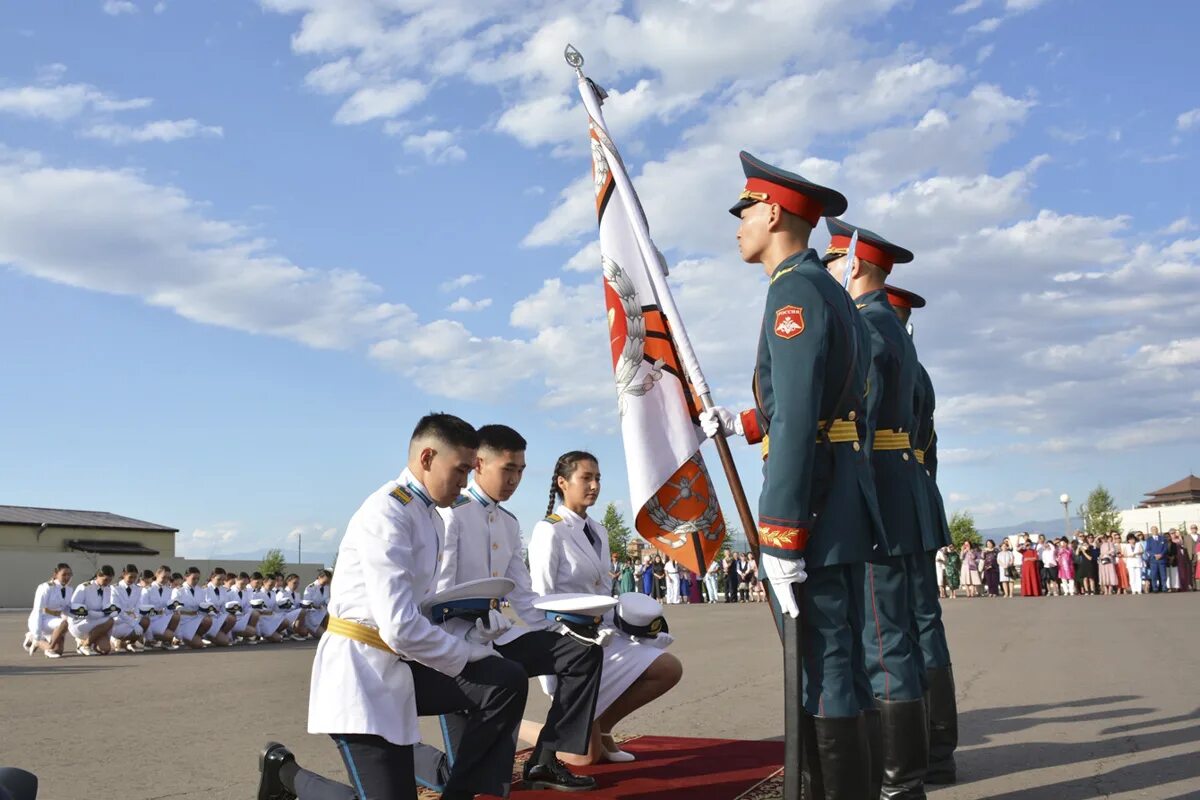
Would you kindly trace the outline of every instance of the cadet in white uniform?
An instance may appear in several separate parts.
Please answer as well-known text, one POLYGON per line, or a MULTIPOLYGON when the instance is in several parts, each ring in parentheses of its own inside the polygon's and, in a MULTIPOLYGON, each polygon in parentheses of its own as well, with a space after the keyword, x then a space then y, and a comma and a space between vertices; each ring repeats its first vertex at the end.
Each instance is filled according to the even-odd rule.
POLYGON ((287 576, 285 585, 277 589, 275 597, 277 607, 283 614, 283 623, 281 627, 281 632, 288 633, 293 640, 302 640, 307 638, 307 631, 303 625, 300 601, 300 597, 297 591, 299 576, 293 573, 287 576))
POLYGON ((331 590, 329 633, 321 638, 314 660, 309 707, 309 731, 334 737, 354 787, 342 786, 298 767, 284 746, 271 742, 259 758, 262 769, 259 797, 286 800, 298 795, 307 800, 334 798, 416 798, 412 745, 420 740, 417 717, 470 710, 468 724, 442 798, 464 800, 480 793, 507 795, 515 749, 514 733, 526 700, 528 680, 520 665, 497 656, 485 637, 465 638, 441 629, 420 613, 419 600, 433 593, 444 528, 436 507, 454 503, 475 463, 478 435, 469 424, 451 415, 432 414, 420 420, 410 440, 408 469, 368 497, 352 518, 338 550, 336 584, 331 590))
POLYGON ((38 586, 35 592, 32 609, 29 617, 24 648, 33 656, 40 648, 48 658, 62 657, 68 625, 68 615, 72 590, 68 587, 73 574, 70 566, 60 562, 56 567, 51 580, 38 586))
POLYGON ((208 632, 213 620, 199 610, 206 602, 204 587, 199 587, 200 570, 193 566, 187 568, 182 584, 173 589, 170 607, 181 616, 175 633, 178 639, 192 649, 200 649, 204 647, 202 637, 208 632))
MULTIPOLYGON (((260 611, 252 606, 252 601, 255 595, 250 587, 251 575, 242 571, 235 578, 234 586, 227 591, 227 603, 235 603, 239 611, 236 615, 235 622, 231 630, 230 635, 256 644, 259 637, 258 627, 260 619, 260 611)), ((255 572, 257 577, 260 573, 255 572)))
POLYGON ((148 615, 149 626, 146 630, 146 641, 148 645, 170 649, 178 649, 173 642, 180 617, 174 610, 168 608, 172 601, 171 574, 170 568, 164 565, 159 567, 148 586, 143 589, 141 603, 142 607, 151 609, 148 615))
POLYGON ((111 601, 111 582, 115 570, 109 565, 103 565, 97 571, 94 578, 77 586, 70 601, 71 610, 68 625, 70 632, 76 638, 77 649, 82 655, 107 654, 111 651, 109 636, 114 624, 115 609, 111 601))
POLYGON ((277 602, 274 591, 266 585, 265 580, 258 571, 252 574, 251 587, 251 601, 254 605, 258 615, 257 628, 258 635, 273 642, 278 643, 283 641, 283 631, 281 630, 286 618, 284 613, 278 609, 277 602))
POLYGON ((135 565, 128 564, 123 571, 122 579, 113 586, 111 592, 112 604, 117 607, 117 613, 112 630, 109 634, 114 651, 125 650, 129 652, 136 652, 142 649, 140 642, 143 632, 141 621, 142 616, 138 610, 141 599, 141 588, 138 584, 138 570, 135 565))
MULTIPOLYGON (((513 610, 527 627, 515 628, 495 641, 496 650, 504 657, 521 664, 529 677, 545 675, 558 678, 553 702, 525 768, 525 788, 576 791, 595 788, 593 777, 573 775, 557 758, 558 751, 586 755, 590 744, 591 725, 601 679, 602 649, 549 629, 545 613, 532 606, 538 596, 532 591, 530 573, 524 562, 519 521, 499 503, 508 500, 519 486, 525 467, 526 440, 516 431, 504 425, 489 425, 479 428, 480 444, 473 482, 451 508, 439 510, 446 527, 445 544, 437 579, 437 592, 474 580, 492 577, 508 577, 516 586, 507 598, 513 610)), ((461 750, 457 740, 466 718, 461 715, 447 715, 447 731, 454 753, 461 750)), ((470 628, 469 620, 450 619, 442 627, 460 635, 470 628)), ((436 786, 438 768, 430 775, 425 758, 420 759, 422 781, 436 786)))
MULTIPOLYGON (((594 456, 583 451, 572 451, 560 457, 555 467, 550 492, 550 506, 561 500, 558 506, 533 528, 529 548, 529 563, 533 590, 539 594, 578 592, 605 595, 610 590, 608 540, 606 528, 587 517, 587 510, 597 501, 600 485, 599 465, 594 456)), ((570 763, 590 764, 600 760, 628 760, 633 757, 617 748, 611 734, 614 725, 630 713, 657 698, 677 684, 682 675, 682 666, 676 657, 657 648, 624 636, 614 636, 606 648, 591 748, 586 759, 563 758, 570 763)), ((611 611, 604 627, 612 628, 611 611)))
POLYGON ((324 569, 319 571, 316 580, 304 589, 302 599, 302 606, 305 610, 304 617, 304 624, 307 631, 315 638, 319 638, 324 631, 327 624, 327 611, 331 573, 324 569))
POLYGON ((229 601, 224 587, 225 569, 217 568, 210 576, 209 582, 204 588, 204 600, 200 608, 210 607, 211 621, 206 637, 212 645, 224 647, 229 646, 232 640, 230 632, 236 621, 225 609, 225 603, 229 601))

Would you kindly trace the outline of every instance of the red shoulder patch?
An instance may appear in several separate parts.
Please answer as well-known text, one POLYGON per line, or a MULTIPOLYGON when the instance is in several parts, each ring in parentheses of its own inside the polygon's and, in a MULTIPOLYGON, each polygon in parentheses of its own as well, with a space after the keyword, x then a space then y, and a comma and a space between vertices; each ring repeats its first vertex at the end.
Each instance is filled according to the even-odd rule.
POLYGON ((801 334, 805 329, 803 309, 797 306, 787 305, 777 310, 774 327, 775 334, 784 339, 790 339, 801 334))

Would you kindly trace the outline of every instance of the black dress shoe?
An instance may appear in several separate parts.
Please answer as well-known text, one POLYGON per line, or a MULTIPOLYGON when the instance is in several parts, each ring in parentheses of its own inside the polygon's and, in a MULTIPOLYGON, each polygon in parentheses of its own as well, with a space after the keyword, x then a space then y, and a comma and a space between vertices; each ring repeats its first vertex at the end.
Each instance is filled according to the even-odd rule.
POLYGON ((269 742, 262 751, 259 758, 260 773, 260 782, 257 796, 257 800, 296 800, 296 796, 284 787, 280 777, 280 770, 283 765, 289 762, 294 762, 294 755, 284 746, 276 742, 269 742))
POLYGON ((593 790, 596 785, 595 779, 589 776, 576 775, 568 770, 564 763, 556 759, 552 765, 538 764, 527 764, 523 772, 523 777, 526 788, 531 790, 548 789, 570 792, 593 790))

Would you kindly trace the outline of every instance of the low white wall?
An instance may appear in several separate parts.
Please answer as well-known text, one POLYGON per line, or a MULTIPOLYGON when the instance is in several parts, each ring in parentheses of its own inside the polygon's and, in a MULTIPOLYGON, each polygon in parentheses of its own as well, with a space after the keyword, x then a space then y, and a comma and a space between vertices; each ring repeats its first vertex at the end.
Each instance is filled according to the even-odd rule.
MULTIPOLYGON (((118 577, 126 564, 133 563, 141 570, 148 569, 155 570, 164 563, 180 574, 189 566, 197 566, 206 580, 210 570, 217 565, 231 571, 253 573, 262 562, 241 560, 165 558, 161 556, 93 555, 77 552, 58 552, 5 550, 0 555, 0 608, 30 608, 37 585, 51 578, 54 568, 60 562, 69 564, 74 572, 73 584, 81 583, 91 577, 100 565, 109 564, 116 570, 118 577)), ((285 572, 294 572, 300 576, 301 587, 313 581, 324 564, 307 563, 303 564, 289 564, 285 572)))

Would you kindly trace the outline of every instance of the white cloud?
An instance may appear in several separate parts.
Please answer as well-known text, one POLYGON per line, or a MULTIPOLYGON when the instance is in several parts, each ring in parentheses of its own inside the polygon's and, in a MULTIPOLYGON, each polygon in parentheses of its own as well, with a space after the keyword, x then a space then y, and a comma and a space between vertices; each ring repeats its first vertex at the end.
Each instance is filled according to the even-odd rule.
POLYGON ((979 48, 976 54, 976 64, 981 64, 988 59, 989 59, 994 52, 995 48, 994 44, 988 44, 979 48))
POLYGON ((414 323, 415 315, 405 306, 378 301, 380 289, 359 274, 350 270, 302 268, 277 253, 240 224, 210 217, 202 206, 177 188, 153 185, 131 171, 79 168, 54 168, 24 159, 0 163, 0 261, 22 272, 63 284, 113 294, 137 297, 151 305, 168 308, 188 319, 249 332, 279 336, 322 348, 346 347, 369 336, 390 334, 414 323))
POLYGON ((1200 108, 1195 108, 1183 113, 1179 114, 1176 120, 1176 126, 1179 131, 1190 131, 1200 126, 1200 108))
POLYGON ((1004 20, 1000 17, 990 17, 984 19, 968 28, 968 32, 979 33, 988 33, 993 32, 998 29, 1004 20))
POLYGON ((459 297, 446 308, 451 312, 473 312, 483 310, 491 306, 493 302, 491 298, 484 298, 479 300, 473 301, 465 297, 459 297))
POLYGON ((439 289, 444 292, 466 287, 482 280, 483 276, 477 273, 470 273, 461 275, 440 284, 439 289))
POLYGON ((1184 216, 1177 219, 1161 230, 1161 233, 1169 235, 1177 235, 1189 232, 1195 230, 1196 226, 1192 222, 1188 216, 1184 216))
POLYGON ((964 14, 976 10, 982 6, 984 0, 965 0, 952 9, 951 13, 957 15, 964 14))
POLYGON ((339 124, 346 125, 360 124, 377 119, 388 119, 398 116, 424 100, 429 88, 420 82, 412 80, 403 80, 384 86, 370 86, 359 89, 345 101, 335 114, 334 121, 339 124))
POLYGON ((1052 493, 1050 489, 1046 488, 1018 491, 1013 498, 1013 502, 1020 504, 1027 504, 1044 497, 1048 496, 1052 493))
POLYGON ((450 131, 433 129, 419 135, 411 135, 405 138, 403 145, 407 152, 419 154, 430 164, 442 164, 460 162, 466 159, 467 153, 462 147, 455 143, 456 134, 450 131))
POLYGON ((309 72, 305 78, 305 84, 314 90, 323 94, 340 94, 354 89, 361 85, 363 77, 353 65, 353 61, 348 57, 344 57, 336 61, 329 62, 309 72))
POLYGON ((149 122, 136 126, 112 123, 98 123, 84 129, 82 133, 85 137, 99 139, 115 144, 143 143, 156 141, 167 142, 196 137, 219 138, 223 136, 223 127, 204 125, 194 119, 189 118, 181 120, 161 120, 149 122))
POLYGON ((47 86, 28 86, 12 88, 0 88, 0 113, 8 113, 24 117, 61 122, 78 116, 88 111, 99 112, 111 112, 144 108, 153 102, 147 98, 137 98, 126 100, 115 98, 89 85, 76 83, 47 86))
POLYGON ((108 15, 115 16, 137 13, 138 9, 136 5, 128 0, 104 0, 102 7, 103 12, 108 15))

